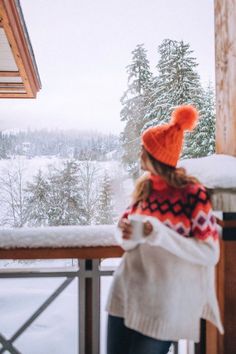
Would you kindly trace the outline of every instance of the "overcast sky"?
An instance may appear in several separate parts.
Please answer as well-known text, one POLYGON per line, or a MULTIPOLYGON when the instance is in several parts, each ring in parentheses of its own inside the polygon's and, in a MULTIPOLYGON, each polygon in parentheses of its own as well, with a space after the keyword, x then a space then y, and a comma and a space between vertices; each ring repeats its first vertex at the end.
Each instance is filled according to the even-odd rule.
POLYGON ((119 118, 120 108, 120 98, 127 86, 127 77, 125 68, 131 61, 131 52, 137 44, 144 43, 153 72, 158 61, 157 48, 164 38, 180 40, 190 43, 199 64, 199 72, 203 82, 214 81, 214 23, 213 0, 57 0, 21 0, 22 7, 35 55, 42 83, 42 89, 39 93, 36 100, 1 100, 0 107, 0 122, 2 129, 23 128, 63 128, 85 130, 91 129, 106 132, 118 133, 123 129, 119 118))

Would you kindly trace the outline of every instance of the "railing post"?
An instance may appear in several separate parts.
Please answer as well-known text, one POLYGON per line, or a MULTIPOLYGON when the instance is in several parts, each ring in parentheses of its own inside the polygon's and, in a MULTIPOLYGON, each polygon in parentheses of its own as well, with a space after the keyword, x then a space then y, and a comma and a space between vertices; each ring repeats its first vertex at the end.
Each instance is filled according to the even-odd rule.
POLYGON ((100 260, 96 259, 92 261, 93 270, 92 285, 92 320, 93 318, 92 325, 92 336, 93 340, 92 353, 95 354, 99 354, 100 352, 100 286, 101 280, 99 270, 100 260))
POLYGON ((100 285, 99 262, 98 258, 94 260, 88 259, 84 260, 80 260, 79 263, 79 331, 79 354, 99 354, 100 340, 100 285))
POLYGON ((78 318, 79 322, 78 345, 78 354, 85 354, 85 317, 86 315, 85 306, 85 261, 83 260, 78 260, 79 264, 79 272, 78 289, 79 293, 78 302, 78 312, 79 310, 78 318))

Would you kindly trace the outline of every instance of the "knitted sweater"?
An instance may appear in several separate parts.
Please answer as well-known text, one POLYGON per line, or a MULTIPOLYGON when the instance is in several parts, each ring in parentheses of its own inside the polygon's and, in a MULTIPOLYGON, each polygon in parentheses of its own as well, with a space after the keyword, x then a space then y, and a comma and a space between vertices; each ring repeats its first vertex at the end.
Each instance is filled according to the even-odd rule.
POLYGON ((199 341, 200 317, 209 320, 218 327, 219 331, 223 333, 215 291, 214 268, 219 258, 219 244, 215 218, 212 213, 211 205, 205 188, 199 184, 193 184, 181 189, 171 187, 159 176, 150 175, 149 177, 152 181, 152 191, 148 199, 129 208, 123 216, 127 218, 132 214, 137 214, 142 221, 149 220, 153 226, 153 232, 139 243, 129 240, 122 240, 120 229, 117 228, 117 238, 122 247, 126 250, 121 263, 114 275, 113 281, 108 299, 107 310, 112 315, 124 318, 126 326, 156 339, 176 341, 180 339, 199 341))

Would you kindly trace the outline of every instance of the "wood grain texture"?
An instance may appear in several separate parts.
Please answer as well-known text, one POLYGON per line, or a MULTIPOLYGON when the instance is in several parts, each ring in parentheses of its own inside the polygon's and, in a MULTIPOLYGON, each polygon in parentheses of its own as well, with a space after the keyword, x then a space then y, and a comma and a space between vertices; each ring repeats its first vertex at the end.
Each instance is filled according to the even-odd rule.
POLYGON ((35 249, 33 248, 29 249, 25 248, 7 249, 0 249, 0 259, 12 259, 19 260, 26 259, 24 260, 31 259, 62 259, 66 258, 89 259, 114 258, 117 257, 121 257, 124 252, 122 248, 118 246, 102 247, 94 247, 72 248, 39 248, 35 249))
POLYGON ((0 77, 19 77, 20 75, 21 74, 17 71, 0 71, 0 77))
POLYGON ((236 354, 236 280, 236 264, 235 260, 236 248, 236 241, 221 241, 221 257, 216 269, 216 288, 220 309, 221 316, 225 331, 225 335, 220 335, 217 329, 211 324, 207 322, 206 333, 206 354, 236 354))
POLYGON ((224 284, 223 282, 224 290, 224 324, 226 333, 224 337, 224 354, 236 354, 236 256, 235 258, 236 252, 236 241, 227 241, 224 245, 224 257, 225 261, 224 268, 224 284))
POLYGON ((236 4, 236 0, 215 0, 215 47, 216 69, 216 110, 217 114, 216 129, 216 149, 217 153, 222 153, 236 156, 236 83, 236 4))
MULTIPOLYGON (((220 241, 220 249, 221 255, 220 260, 216 268, 216 289, 217 297, 219 302, 221 318, 224 325, 225 295, 225 288, 224 284, 225 278, 225 242, 220 241)), ((217 328, 214 325, 207 321, 206 324, 206 341, 205 352, 201 352, 201 354, 226 354, 224 351, 224 336, 220 335, 217 328)))

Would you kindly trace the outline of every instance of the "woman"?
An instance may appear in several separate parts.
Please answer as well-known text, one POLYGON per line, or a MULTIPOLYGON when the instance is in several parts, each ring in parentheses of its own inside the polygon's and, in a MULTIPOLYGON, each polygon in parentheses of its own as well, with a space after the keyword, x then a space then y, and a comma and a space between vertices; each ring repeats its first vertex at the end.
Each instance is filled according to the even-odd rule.
POLYGON ((107 354, 167 354, 172 343, 182 338, 199 342, 199 330, 201 317, 210 320, 223 333, 214 286, 214 267, 219 258, 219 244, 216 223, 206 189, 194 178, 186 175, 185 170, 176 167, 181 151, 183 143, 184 131, 193 129, 197 123, 198 113, 194 107, 187 105, 178 107, 173 111, 171 120, 169 124, 148 128, 142 135, 141 168, 147 172, 138 182, 134 191, 132 204, 123 215, 118 224, 118 239, 125 252, 122 262, 115 273, 107 304, 108 318, 108 329, 107 354), (133 215, 143 223, 143 237, 141 241, 133 241, 131 220, 133 215))

